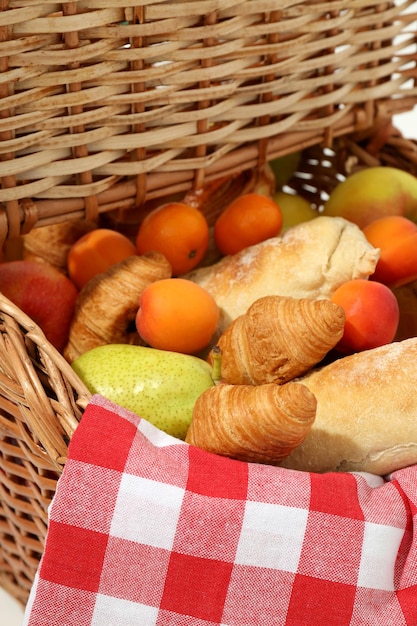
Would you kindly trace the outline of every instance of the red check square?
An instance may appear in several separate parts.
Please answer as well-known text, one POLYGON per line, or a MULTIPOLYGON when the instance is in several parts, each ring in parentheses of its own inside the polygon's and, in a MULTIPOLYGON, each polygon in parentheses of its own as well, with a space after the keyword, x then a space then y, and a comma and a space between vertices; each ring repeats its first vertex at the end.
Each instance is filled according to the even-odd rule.
POLYGON ((259 624, 271 625, 285 623, 277 620, 275 616, 285 616, 290 602, 295 575, 290 572, 285 572, 279 569, 235 565, 233 569, 222 621, 229 626, 259 624))
POLYGON ((126 419, 121 419, 115 416, 113 412, 102 406, 89 404, 86 409, 82 420, 78 426, 69 447, 69 454, 72 459, 86 462, 90 464, 123 472, 131 444, 137 433, 137 425, 126 419), (107 445, 102 445, 105 440, 107 445))
POLYGON ((328 513, 335 515, 339 514, 344 517, 349 517, 353 519, 364 520, 364 513, 359 505, 357 494, 357 484, 356 477, 351 474, 338 473, 319 474, 311 473, 311 485, 310 510, 328 513))
POLYGON ((69 459, 67 465, 68 482, 61 505, 57 508, 53 502, 51 508, 53 512, 55 521, 104 533, 108 533, 110 529, 112 516, 118 496, 118 490, 124 473, 69 459), (99 488, 102 480, 106 484, 106 489, 99 488), (82 497, 82 506, 80 502, 80 493, 82 497))
POLYGON ((227 591, 233 566, 231 563, 179 554, 172 552, 165 583, 165 587, 160 607, 164 610, 174 612, 180 615, 189 615, 199 619, 220 623, 227 591))
POLYGON ((196 493, 210 497, 245 500, 247 495, 247 490, 248 464, 212 454, 204 452, 193 446, 189 446, 189 473, 187 485, 187 490, 196 493))
POLYGON ((83 590, 96 592, 98 590, 103 567, 104 557, 109 535, 51 521, 48 532, 48 540, 40 570, 40 575, 44 580, 83 590), (76 550, 79 545, 80 549, 76 550))
POLYGON ((199 494, 185 492, 180 515, 177 524, 173 546, 173 550, 185 554, 190 554, 200 557, 225 561, 234 562, 245 510, 245 502, 241 500, 209 499, 199 494))
POLYGON ((297 575, 294 581, 292 594, 284 626, 308 626, 321 624, 327 626, 338 626, 351 624, 351 619, 356 590, 355 585, 349 585, 342 583, 337 583, 314 578, 309 576, 297 575))

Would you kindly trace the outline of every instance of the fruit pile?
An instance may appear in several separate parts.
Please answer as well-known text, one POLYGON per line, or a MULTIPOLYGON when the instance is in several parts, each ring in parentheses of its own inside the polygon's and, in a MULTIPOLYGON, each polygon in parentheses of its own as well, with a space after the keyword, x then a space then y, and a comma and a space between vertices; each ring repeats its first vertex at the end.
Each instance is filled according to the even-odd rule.
MULTIPOLYGON (((316 401, 293 380, 314 368, 349 355, 417 336, 417 226, 413 219, 417 212, 417 181, 412 175, 391 167, 376 167, 357 172, 338 184, 320 213, 303 198, 286 190, 285 161, 277 159, 268 168, 268 183, 247 189, 223 207, 211 225, 199 206, 176 199, 149 211, 132 237, 96 223, 65 223, 47 227, 24 236, 16 259, 5 253, 0 264, 0 291, 39 324, 51 344, 64 355, 90 390, 99 393, 138 413, 171 435, 186 440, 194 410, 209 414, 210 406, 199 404, 206 391, 223 394, 213 399, 216 414, 235 419, 242 402, 247 409, 243 428, 248 433, 253 415, 271 416, 276 408, 289 414, 299 404, 298 393, 310 403, 299 433, 285 439, 269 425, 266 436, 278 439, 276 448, 249 455, 250 460, 281 460, 306 437, 316 413, 316 401), (249 285, 262 263, 256 258, 272 245, 278 259, 289 257, 287 265, 268 260, 270 276, 280 275, 278 286, 263 275, 262 289, 249 285), (269 363, 275 374, 251 380, 242 363, 242 353, 249 350, 252 362, 269 363), (233 283, 236 295, 232 314, 224 307, 222 293, 233 283), (322 228, 334 238, 323 263, 322 228), (274 388, 291 382, 295 386, 278 399, 274 388), (282 362, 297 362, 290 377, 283 377, 282 362), (329 311, 322 312, 323 301, 332 309, 332 332, 326 335, 329 311), (229 377, 232 354, 240 356, 233 366, 238 375, 229 377), (223 287, 212 289, 213 277, 222 276, 223 287), (228 391, 239 394, 238 399, 226 400, 228 391), (259 389, 265 387, 265 407, 259 389), (304 307, 319 305, 313 313, 304 307), (254 305, 262 306, 262 313, 254 311, 254 305), (254 348, 264 351, 255 357, 254 348), (313 358, 306 357, 313 348, 313 358)), ((240 458, 236 449, 224 453, 240 458)))

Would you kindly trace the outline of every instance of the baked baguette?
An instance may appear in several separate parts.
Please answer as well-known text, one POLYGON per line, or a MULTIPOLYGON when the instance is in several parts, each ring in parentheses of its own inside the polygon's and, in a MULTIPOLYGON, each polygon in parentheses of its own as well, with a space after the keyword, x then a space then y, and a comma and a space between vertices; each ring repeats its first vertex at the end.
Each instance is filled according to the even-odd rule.
POLYGON ((285 459, 283 467, 313 472, 342 471, 364 471, 383 476, 395 470, 417 463, 417 337, 399 342, 395 342, 382 347, 350 355, 309 373, 299 379, 317 398, 316 419, 304 442, 285 459))
POLYGON ((291 228, 286 231, 283 236, 269 239, 259 244, 249 247, 234 255, 226 256, 212 266, 199 268, 184 276, 203 286, 212 294, 220 309, 220 318, 217 334, 217 338, 234 319, 246 312, 254 301, 266 295, 280 295, 298 298, 329 298, 341 283, 354 278, 365 278, 374 273, 379 256, 379 250, 370 245, 360 229, 354 224, 343 218, 320 216, 314 219, 291 228))

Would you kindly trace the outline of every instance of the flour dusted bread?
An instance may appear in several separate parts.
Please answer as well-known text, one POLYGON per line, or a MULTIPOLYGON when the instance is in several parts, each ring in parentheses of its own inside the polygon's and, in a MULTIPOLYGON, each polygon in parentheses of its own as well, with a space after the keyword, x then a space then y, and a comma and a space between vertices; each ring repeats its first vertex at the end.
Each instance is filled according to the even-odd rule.
POLYGON ((303 443, 286 458, 282 465, 287 468, 316 472, 337 471, 365 471, 383 476, 395 470, 417 463, 417 338, 412 338, 342 358, 299 379, 314 395, 317 401, 316 419, 303 443))
POLYGON ((235 255, 226 256, 214 265, 196 269, 185 276, 205 287, 212 294, 220 308, 221 316, 218 332, 222 332, 232 321, 245 312, 254 301, 266 295, 280 295, 298 298, 329 298, 338 286, 348 280, 355 278, 366 278, 374 272, 379 256, 379 250, 370 245, 360 229, 354 224, 342 218, 321 216, 291 228, 281 237, 272 238, 243 250, 235 255))

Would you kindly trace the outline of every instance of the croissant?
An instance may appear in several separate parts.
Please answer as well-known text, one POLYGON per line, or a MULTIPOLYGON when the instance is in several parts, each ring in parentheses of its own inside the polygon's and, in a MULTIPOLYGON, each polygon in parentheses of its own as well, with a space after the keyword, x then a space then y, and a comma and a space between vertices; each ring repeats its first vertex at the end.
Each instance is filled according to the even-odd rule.
POLYGON ((70 329, 68 342, 63 355, 70 363, 83 353, 97 346, 113 343, 126 343, 144 345, 137 331, 134 323, 139 304, 139 299, 143 289, 153 281, 171 277, 172 273, 171 266, 163 254, 151 252, 140 256, 131 256, 112 266, 105 272, 92 278, 81 290, 78 297, 74 315, 70 329))
MULTIPOLYGON (((299 299, 282 296, 266 296, 255 301, 246 312, 231 323, 218 340, 218 346, 221 352, 221 380, 231 384, 249 384, 256 385, 273 382, 283 384, 306 372, 321 361, 324 357, 336 344, 343 335, 345 316, 343 308, 329 300, 299 299)), ((207 359, 213 361, 212 352, 207 359)))
POLYGON ((23 236, 23 258, 33 260, 48 262, 64 274, 68 274, 67 267, 67 261, 68 253, 72 245, 82 236, 97 227, 94 222, 83 220, 74 220, 45 226, 41 228, 34 229, 23 236))
POLYGON ((210 388, 198 397, 194 407, 192 419, 185 441, 190 444, 210 452, 244 461, 272 464, 278 464, 302 443, 310 430, 315 418, 316 410, 316 400, 314 394, 303 385, 297 382, 290 382, 280 386, 272 383, 258 386, 232 385, 221 383, 210 388))

